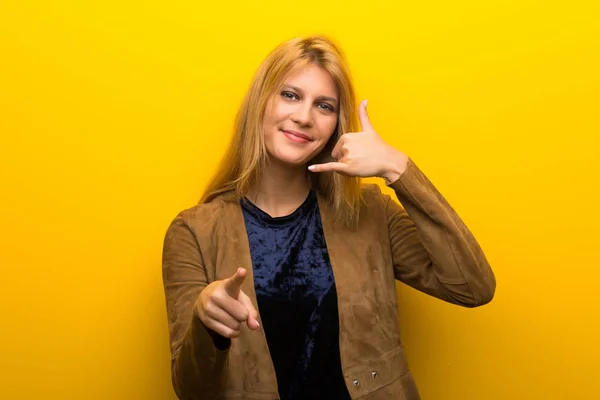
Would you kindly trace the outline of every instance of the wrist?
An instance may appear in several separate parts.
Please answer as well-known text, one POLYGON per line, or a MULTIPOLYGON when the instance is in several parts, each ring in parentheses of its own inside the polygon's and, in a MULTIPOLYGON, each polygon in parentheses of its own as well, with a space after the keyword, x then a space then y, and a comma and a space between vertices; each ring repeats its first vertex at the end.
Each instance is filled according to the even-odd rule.
POLYGON ((409 157, 403 153, 395 149, 392 149, 389 160, 388 164, 381 176, 384 180, 387 186, 397 181, 406 170, 408 166, 409 157))

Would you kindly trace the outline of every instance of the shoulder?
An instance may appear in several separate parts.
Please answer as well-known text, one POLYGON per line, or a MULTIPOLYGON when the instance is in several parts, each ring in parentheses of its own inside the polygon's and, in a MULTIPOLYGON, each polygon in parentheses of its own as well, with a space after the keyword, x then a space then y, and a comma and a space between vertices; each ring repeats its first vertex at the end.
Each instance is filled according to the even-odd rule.
POLYGON ((361 187, 360 217, 361 220, 377 220, 380 218, 385 216, 390 198, 387 194, 384 193, 379 185, 375 184, 363 184, 361 187))
POLYGON ((211 231, 217 223, 227 219, 235 206, 236 202, 217 198, 207 203, 200 203, 188 208, 181 210, 174 218, 171 222, 170 229, 176 226, 183 226, 194 233, 201 231, 211 231))
POLYGON ((362 203, 368 207, 375 207, 379 206, 384 207, 389 199, 389 196, 383 193, 380 186, 376 184, 363 184, 361 187, 361 193, 362 203))

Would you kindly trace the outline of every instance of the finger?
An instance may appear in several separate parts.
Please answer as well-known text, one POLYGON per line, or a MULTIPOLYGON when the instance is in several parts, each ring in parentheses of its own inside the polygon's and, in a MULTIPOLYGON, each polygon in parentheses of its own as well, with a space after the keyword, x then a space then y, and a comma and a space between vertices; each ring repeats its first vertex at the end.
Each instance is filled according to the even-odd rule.
POLYGON ((333 171, 341 173, 349 173, 349 165, 345 163, 341 162, 328 162, 330 163, 317 164, 309 166, 308 169, 312 172, 324 172, 333 171))
POLYGON ((236 320, 239 322, 243 322, 247 321, 249 313, 247 308, 241 303, 236 299, 232 298, 228 296, 222 296, 216 297, 214 299, 215 304, 236 320))
POLYGON ((221 336, 228 338, 236 338, 240 336, 240 331, 232 329, 224 325, 218 321, 211 319, 207 319, 205 323, 204 322, 205 326, 221 336))
POLYGON ((360 103, 359 108, 359 117, 362 131, 374 131, 374 128, 373 128, 371 123, 366 109, 368 101, 366 100, 365 100, 360 103))
POLYGON ((231 277, 225 280, 225 285, 224 283, 225 290, 230 297, 237 298, 241 289, 242 284, 248 272, 243 268, 238 268, 235 274, 231 277))
POLYGON ((213 306, 206 309, 206 317, 214 320, 233 330, 239 330, 241 325, 242 324, 224 310, 214 304, 213 306))
POLYGON ((258 313, 256 309, 252 303, 249 297, 244 293, 240 291, 240 295, 239 299, 240 303, 246 307, 249 313, 248 318, 246 322, 249 329, 255 330, 260 327, 258 320, 258 313))

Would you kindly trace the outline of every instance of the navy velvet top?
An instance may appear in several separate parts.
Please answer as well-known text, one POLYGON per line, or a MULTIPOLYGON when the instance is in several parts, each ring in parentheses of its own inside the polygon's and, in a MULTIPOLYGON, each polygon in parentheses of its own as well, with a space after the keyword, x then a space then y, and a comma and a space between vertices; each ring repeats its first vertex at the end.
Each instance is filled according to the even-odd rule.
POLYGON ((258 306, 277 378, 279 393, 282 400, 311 399, 350 400, 341 369, 339 342, 339 325, 336 288, 324 236, 316 195, 312 190, 304 203, 290 215, 273 218, 246 199, 241 201, 250 247, 258 306))

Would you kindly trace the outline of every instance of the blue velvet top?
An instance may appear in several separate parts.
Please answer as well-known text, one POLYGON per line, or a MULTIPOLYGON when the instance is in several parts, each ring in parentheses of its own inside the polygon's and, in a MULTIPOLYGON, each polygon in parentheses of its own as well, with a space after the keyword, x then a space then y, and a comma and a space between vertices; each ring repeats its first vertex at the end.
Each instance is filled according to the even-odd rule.
POLYGON ((324 236, 316 195, 312 190, 304 203, 290 215, 273 218, 246 199, 241 201, 250 247, 257 300, 267 341, 276 373, 280 397, 284 400, 309 399, 350 400, 341 369, 339 342, 339 325, 336 288, 324 236))

